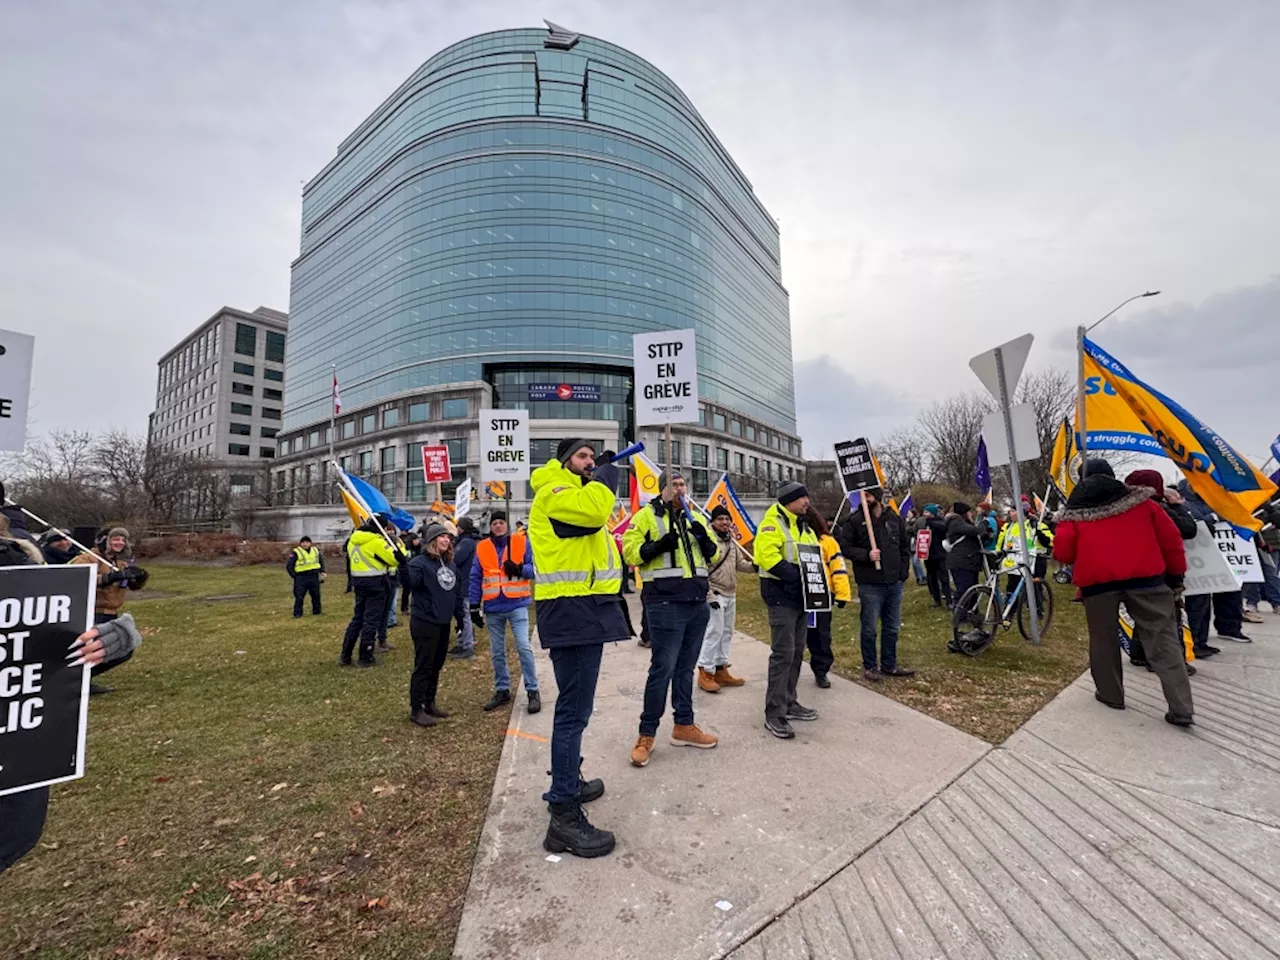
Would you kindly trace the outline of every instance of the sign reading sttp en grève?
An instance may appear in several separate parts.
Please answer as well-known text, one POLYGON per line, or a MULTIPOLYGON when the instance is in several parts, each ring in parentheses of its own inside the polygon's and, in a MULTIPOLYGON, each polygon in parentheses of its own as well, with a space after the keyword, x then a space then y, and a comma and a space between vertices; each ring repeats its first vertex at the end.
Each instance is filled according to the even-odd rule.
POLYGON ((481 456, 480 481, 498 480, 508 482, 528 480, 530 473, 529 448, 529 412, 525 410, 491 410, 481 409, 479 414, 481 456))
POLYGON ((682 423, 696 423, 698 419, 698 392, 695 330, 681 329, 634 335, 633 342, 635 422, 637 426, 645 426, 682 423))

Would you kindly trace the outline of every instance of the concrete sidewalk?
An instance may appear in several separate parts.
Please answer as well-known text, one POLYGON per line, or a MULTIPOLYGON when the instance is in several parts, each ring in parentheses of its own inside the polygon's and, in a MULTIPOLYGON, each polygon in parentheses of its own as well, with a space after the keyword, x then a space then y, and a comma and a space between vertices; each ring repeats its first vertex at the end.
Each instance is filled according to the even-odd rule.
POLYGON ((733 960, 800 960, 804 958, 1015 958, 1257 960, 1280 957, 1280 617, 1270 615, 1265 625, 1244 625, 1253 645, 1216 641, 1223 653, 1201 664, 1193 683, 1198 726, 1186 731, 1163 722, 1165 707, 1158 683, 1146 671, 1125 666, 1127 711, 1113 711, 1096 702, 1086 674, 1005 743, 985 757, 882 841, 731 954, 733 960))
POLYGON ((606 646, 594 715, 584 742, 585 776, 605 778, 607 794, 587 808, 592 822, 617 833, 618 849, 605 859, 550 862, 541 844, 549 816, 540 795, 548 786, 548 750, 555 686, 549 662, 540 650, 537 663, 546 707, 537 717, 525 715, 522 695, 514 710, 453 955, 460 960, 721 957, 846 867, 986 753, 989 745, 833 675, 831 689, 818 690, 807 667, 801 678, 801 701, 822 711, 815 723, 796 723, 797 739, 780 742, 762 728, 768 646, 740 634, 734 641, 734 669, 748 680, 747 686, 708 696, 695 689, 696 722, 722 739, 716 750, 680 749, 669 744, 670 714, 665 717, 650 766, 634 769, 627 758, 635 739, 650 654, 633 641, 606 646))

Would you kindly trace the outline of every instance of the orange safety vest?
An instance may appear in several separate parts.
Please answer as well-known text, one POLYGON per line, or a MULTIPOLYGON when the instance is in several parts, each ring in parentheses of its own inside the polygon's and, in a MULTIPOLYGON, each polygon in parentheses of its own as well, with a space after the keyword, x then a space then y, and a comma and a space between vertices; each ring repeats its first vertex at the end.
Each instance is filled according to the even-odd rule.
MULTIPOLYGON (((492 538, 485 538, 477 545, 475 559, 481 565, 482 577, 482 602, 497 599, 501 594, 513 599, 528 598, 533 594, 530 579, 509 579, 502 567, 502 560, 492 538)), ((515 533, 510 536, 507 555, 514 562, 523 563, 526 553, 526 533, 515 533)))

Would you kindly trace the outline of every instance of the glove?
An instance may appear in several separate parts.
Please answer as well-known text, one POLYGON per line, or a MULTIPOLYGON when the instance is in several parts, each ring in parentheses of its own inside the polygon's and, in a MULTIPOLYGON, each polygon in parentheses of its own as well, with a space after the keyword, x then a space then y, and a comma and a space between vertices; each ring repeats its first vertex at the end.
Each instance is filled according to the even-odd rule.
POLYGON ((678 549, 679 543, 679 535, 674 531, 670 531, 657 541, 647 540, 640 548, 640 554, 642 562, 647 563, 660 554, 678 549))
POLYGON ((482 613, 479 609, 470 611, 470 618, 473 624, 477 627, 484 628, 484 619, 482 613))
POLYGON ((603 484, 612 491, 616 491, 618 482, 618 468, 610 463, 596 467, 592 473, 591 482, 598 482, 603 484))
POLYGON ((835 604, 837 608, 843 609, 846 607, 847 601, 841 600, 836 600, 835 604))
POLYGON ((126 569, 125 573, 129 575, 129 580, 128 585, 130 589, 137 590, 141 589, 145 584, 149 578, 149 574, 145 569, 137 567, 131 567, 126 569))
POLYGON ((126 570, 111 570, 102 581, 104 586, 108 586, 130 579, 131 574, 126 570))
POLYGON ((616 455, 616 452, 611 450, 605 450, 600 456, 597 461, 600 465, 606 465, 610 463, 616 455))
POLYGON ((695 520, 688 526, 693 535, 700 540, 706 539, 708 535, 705 526, 701 523, 695 520))
POLYGON ((523 572, 522 565, 509 559, 503 562, 504 573, 510 578, 518 579, 523 577, 523 572))

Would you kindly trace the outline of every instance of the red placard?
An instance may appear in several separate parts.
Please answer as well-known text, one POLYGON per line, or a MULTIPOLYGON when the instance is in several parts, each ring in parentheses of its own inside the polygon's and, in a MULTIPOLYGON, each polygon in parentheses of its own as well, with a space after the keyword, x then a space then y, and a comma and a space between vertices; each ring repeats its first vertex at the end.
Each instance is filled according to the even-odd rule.
POLYGON ((923 560, 929 559, 929 556, 933 534, 928 528, 918 531, 916 545, 916 558, 923 560))
POLYGON ((424 445, 422 449, 422 453, 425 483, 442 483, 451 481, 451 470, 448 449, 445 445, 432 446, 424 445))

